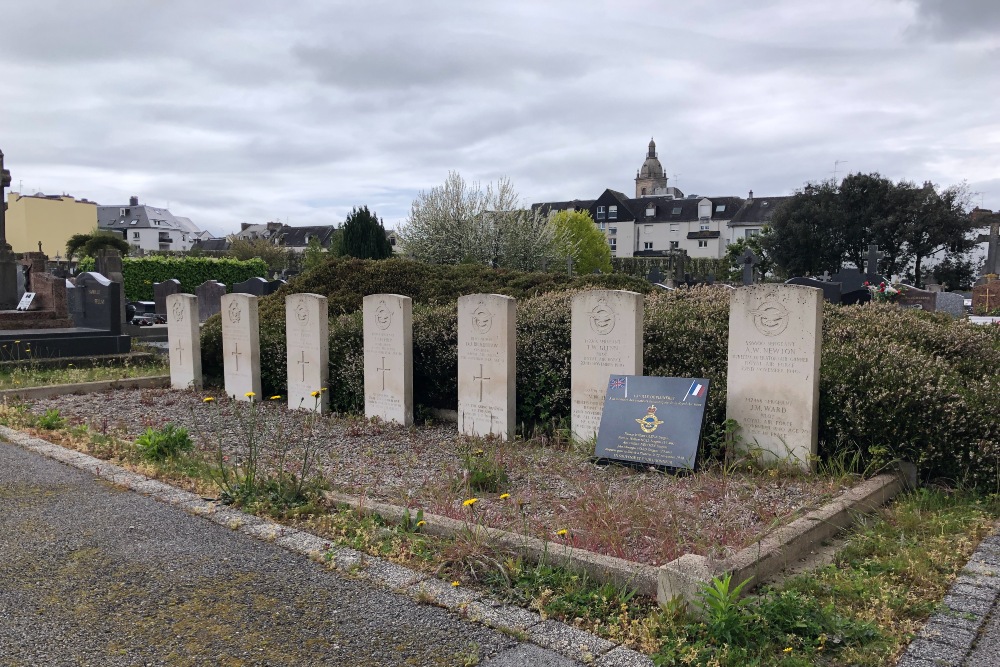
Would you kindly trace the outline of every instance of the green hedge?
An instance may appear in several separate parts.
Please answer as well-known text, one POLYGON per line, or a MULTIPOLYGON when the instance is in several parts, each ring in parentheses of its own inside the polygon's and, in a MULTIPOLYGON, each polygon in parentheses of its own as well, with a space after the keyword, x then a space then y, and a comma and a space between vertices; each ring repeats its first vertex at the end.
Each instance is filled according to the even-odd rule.
MULTIPOLYGON (((857 456, 860 463, 876 469, 898 459, 914 461, 924 476, 996 491, 1000 486, 1000 327, 975 326, 943 316, 898 308, 889 304, 846 307, 825 305, 824 338, 820 383, 820 457, 857 456)), ((646 375, 706 377, 712 381, 706 414, 706 436, 718 436, 725 418, 729 290, 707 287, 645 295, 644 371, 646 375)), ((517 310, 517 418, 523 425, 567 425, 570 411, 570 291, 559 289, 535 296, 520 297, 517 310)), ((414 305, 414 395, 421 406, 455 409, 457 400, 457 300, 438 297, 450 289, 447 283, 424 271, 416 273, 424 281, 419 287, 400 282, 397 266, 379 280, 366 264, 359 266, 365 277, 351 284, 378 284, 436 299, 414 305)), ((361 314, 356 310, 330 318, 331 401, 335 410, 358 413, 363 409, 363 351, 361 314)), ((261 300, 262 378, 266 393, 284 393, 285 369, 283 297, 279 294, 261 300)), ((216 316, 203 329, 203 359, 206 372, 221 374, 221 325, 216 316)), ((332 292, 348 304, 347 287, 338 283, 332 292)), ((523 274, 511 278, 523 286, 523 274)))
MULTIPOLYGON (((267 275, 268 268, 265 262, 258 258, 243 260, 224 258, 156 255, 152 256, 123 258, 123 276, 126 298, 132 301, 153 300, 153 284, 171 279, 180 280, 182 292, 193 293, 196 287, 209 280, 215 280, 231 287, 234 283, 242 282, 254 277, 267 275)), ((94 258, 84 257, 79 264, 79 271, 94 271, 94 258)))

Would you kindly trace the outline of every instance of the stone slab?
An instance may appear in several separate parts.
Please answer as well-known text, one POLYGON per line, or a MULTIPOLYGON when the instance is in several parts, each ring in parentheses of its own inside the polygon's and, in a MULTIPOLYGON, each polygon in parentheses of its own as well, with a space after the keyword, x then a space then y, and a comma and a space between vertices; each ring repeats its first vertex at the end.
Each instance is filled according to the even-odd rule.
POLYGON ((200 330, 197 314, 198 310, 198 297, 186 294, 173 294, 166 298, 170 375, 172 389, 201 389, 203 385, 200 330))
POLYGON ((391 294, 373 294, 363 298, 364 374, 365 414, 368 418, 375 417, 405 425, 413 424, 413 387, 412 332, 412 300, 406 296, 391 294))
POLYGON ((227 292, 226 285, 214 280, 209 280, 196 287, 195 293, 198 298, 198 315, 199 321, 203 322, 221 311, 221 299, 227 292))
POLYGON ((261 400, 260 357, 258 299, 251 295, 240 293, 223 296, 221 301, 224 375, 224 383, 226 394, 238 400, 249 401, 248 393, 252 393, 257 400, 261 400))
POLYGON ((329 410, 328 382, 329 378, 329 322, 327 297, 315 294, 297 293, 288 296, 285 301, 286 318, 287 372, 287 401, 290 409, 304 409, 322 413, 329 410))
POLYGON ((458 298, 458 424, 460 433, 476 436, 495 435, 509 440, 514 436, 516 421, 516 300, 510 297, 494 294, 471 294, 458 298))
POLYGON ((811 287, 767 284, 741 288, 731 293, 730 304, 727 386, 727 418, 737 420, 744 447, 758 448, 766 459, 784 460, 811 470, 816 456, 819 410, 819 377, 822 337, 822 291, 811 287))
POLYGON ((180 293, 180 281, 176 279, 169 279, 162 282, 153 284, 153 288, 155 308, 155 314, 162 315, 166 315, 166 299, 168 295, 180 293))
POLYGON ((572 299, 571 348, 571 425, 574 438, 584 441, 594 438, 599 430, 607 386, 611 375, 642 375, 643 357, 643 295, 633 292, 613 290, 593 290, 575 294, 572 299))

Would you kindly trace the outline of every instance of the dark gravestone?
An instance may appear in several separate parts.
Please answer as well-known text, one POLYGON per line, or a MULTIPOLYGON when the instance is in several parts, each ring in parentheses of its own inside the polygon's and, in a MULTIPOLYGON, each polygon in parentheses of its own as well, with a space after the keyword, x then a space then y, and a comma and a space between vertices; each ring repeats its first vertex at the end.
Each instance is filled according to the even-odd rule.
POLYGON ((221 299, 227 292, 226 285, 213 280, 209 280, 201 284, 195 289, 195 293, 198 299, 198 305, 199 321, 204 322, 210 317, 220 312, 221 308, 221 299))
POLYGON ((25 279, 23 267, 18 263, 15 267, 15 276, 18 302, 26 291, 25 286, 25 279))
POLYGON ((95 260, 95 272, 104 276, 113 282, 119 285, 121 292, 119 301, 122 309, 121 316, 123 321, 131 320, 127 318, 126 303, 124 291, 124 284, 122 262, 122 257, 120 253, 117 249, 109 248, 103 248, 98 250, 95 260))
POLYGON ((73 282, 67 280, 66 283, 67 308, 69 316, 73 320, 74 326, 81 326, 80 322, 83 316, 83 305, 82 290, 77 288, 73 282))
POLYGON ((654 266, 650 271, 647 277, 650 283, 657 284, 663 282, 664 276, 661 272, 659 266, 654 266))
POLYGON ((279 280, 268 281, 260 277, 255 277, 243 282, 233 284, 232 293, 244 293, 254 295, 259 297, 266 296, 275 292, 286 282, 279 280))
POLYGON ((167 296, 180 293, 180 281, 176 279, 170 279, 160 283, 154 283, 153 287, 155 307, 155 315, 167 315, 166 302, 167 296))
POLYGON ((919 309, 929 312, 934 312, 936 309, 936 301, 937 293, 924 290, 912 286, 902 285, 897 289, 900 289, 900 293, 896 303, 903 308, 919 309))
POLYGON ((936 311, 946 313, 954 317, 959 318, 965 317, 966 313, 964 302, 966 297, 962 294, 954 292, 939 292, 936 297, 936 311))
POLYGON ((840 283, 842 294, 858 291, 862 289, 867 279, 857 268, 843 268, 836 274, 832 276, 832 281, 840 283))
POLYGON ((122 327, 120 296, 120 286, 100 274, 92 272, 86 272, 77 277, 76 284, 76 289, 80 291, 82 303, 82 316, 77 322, 77 326, 103 330, 117 335, 121 333, 122 327))
POLYGON ((751 249, 747 248, 741 256, 740 260, 743 266, 742 271, 742 282, 745 287, 753 284, 754 267, 759 263, 759 259, 751 249))
POLYGON ((974 286, 972 292, 972 306, 974 315, 991 315, 996 312, 1000 312, 1000 280, 994 280, 974 286))
POLYGON ((869 303, 872 299, 872 294, 868 288, 863 286, 859 289, 842 292, 841 297, 841 305, 857 305, 869 303))
POLYGON ((133 303, 137 315, 147 314, 151 315, 155 314, 155 301, 137 301, 133 303))
POLYGON ((658 466, 694 469, 702 428, 709 383, 708 379, 699 379, 611 375, 609 382, 594 457, 658 466))
POLYGON ((831 282, 805 277, 794 277, 786 281, 786 284, 807 286, 822 289, 824 294, 824 299, 830 303, 841 304, 841 284, 836 282, 831 282))

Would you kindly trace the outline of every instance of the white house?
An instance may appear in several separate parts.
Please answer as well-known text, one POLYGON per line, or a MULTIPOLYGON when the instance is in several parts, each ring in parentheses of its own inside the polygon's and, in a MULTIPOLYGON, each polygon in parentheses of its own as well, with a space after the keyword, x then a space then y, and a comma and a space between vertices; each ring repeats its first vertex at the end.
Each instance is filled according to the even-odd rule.
POLYGON ((139 204, 138 197, 132 196, 128 205, 97 206, 98 226, 102 231, 109 231, 121 235, 133 248, 149 251, 187 251, 202 234, 201 230, 188 218, 174 216, 169 210, 139 204))

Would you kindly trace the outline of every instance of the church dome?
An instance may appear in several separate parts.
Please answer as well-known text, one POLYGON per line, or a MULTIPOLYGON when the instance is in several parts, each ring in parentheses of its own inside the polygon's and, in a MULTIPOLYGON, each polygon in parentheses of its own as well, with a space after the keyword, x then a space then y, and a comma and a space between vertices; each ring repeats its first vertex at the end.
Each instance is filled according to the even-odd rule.
POLYGON ((645 160, 639 171, 639 178, 663 178, 665 174, 662 166, 657 156, 656 151, 655 142, 651 139, 648 146, 648 152, 645 160))

